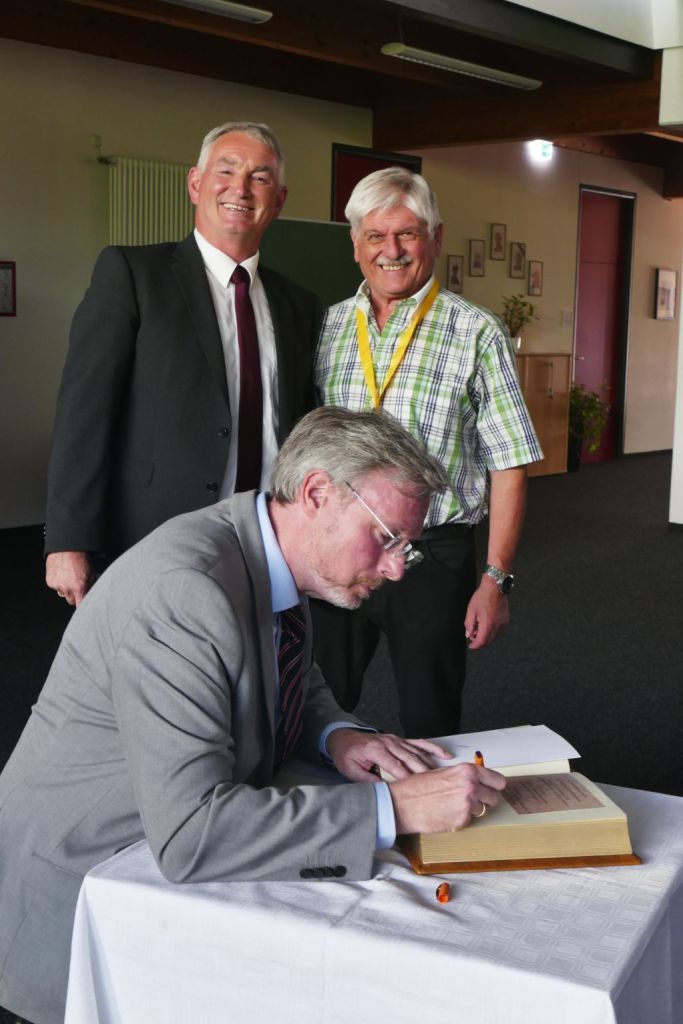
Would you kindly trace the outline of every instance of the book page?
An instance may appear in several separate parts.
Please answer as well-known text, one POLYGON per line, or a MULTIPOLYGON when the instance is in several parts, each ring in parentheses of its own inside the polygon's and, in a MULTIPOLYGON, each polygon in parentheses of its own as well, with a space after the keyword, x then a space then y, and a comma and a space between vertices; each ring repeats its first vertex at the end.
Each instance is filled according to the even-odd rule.
POLYGON ((600 800, 573 774, 522 776, 510 778, 502 796, 517 814, 533 814, 566 810, 580 810, 604 806, 600 800))

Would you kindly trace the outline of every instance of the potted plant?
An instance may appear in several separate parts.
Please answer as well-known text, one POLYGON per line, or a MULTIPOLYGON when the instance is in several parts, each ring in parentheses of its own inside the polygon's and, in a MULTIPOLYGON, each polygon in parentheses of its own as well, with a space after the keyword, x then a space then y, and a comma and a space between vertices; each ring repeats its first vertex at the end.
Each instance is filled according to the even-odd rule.
POLYGON ((511 337, 514 341, 517 351, 521 346, 521 331, 531 320, 536 319, 536 306, 527 300, 523 294, 503 296, 503 309, 502 318, 508 329, 511 337))
POLYGON ((597 392, 590 390, 578 383, 572 382, 569 400, 569 424, 568 471, 578 470, 583 449, 592 455, 599 449, 609 410, 609 406, 597 392))

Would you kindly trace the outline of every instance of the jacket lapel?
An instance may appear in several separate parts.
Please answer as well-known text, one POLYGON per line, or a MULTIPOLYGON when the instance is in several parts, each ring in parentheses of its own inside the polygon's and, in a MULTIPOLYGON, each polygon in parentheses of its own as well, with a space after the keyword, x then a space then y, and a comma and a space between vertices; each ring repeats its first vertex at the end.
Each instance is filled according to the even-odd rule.
POLYGON ((212 372, 228 405, 229 401, 224 357, 221 338, 203 260, 192 234, 178 244, 172 255, 172 269, 187 306, 200 343, 212 372))

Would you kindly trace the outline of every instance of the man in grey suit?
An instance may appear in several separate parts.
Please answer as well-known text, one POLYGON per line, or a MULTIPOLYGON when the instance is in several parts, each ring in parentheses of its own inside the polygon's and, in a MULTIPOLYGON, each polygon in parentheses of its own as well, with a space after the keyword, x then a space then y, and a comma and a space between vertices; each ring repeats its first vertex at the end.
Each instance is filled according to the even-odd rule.
POLYGON ((444 485, 443 471, 415 439, 387 415, 322 408, 303 418, 283 446, 274 473, 272 495, 250 492, 168 521, 119 558, 90 592, 69 625, 30 720, 0 779, 0 1003, 38 1024, 58 1024, 63 1013, 74 908, 82 878, 92 866, 138 840, 147 839, 164 876, 178 884, 219 880, 369 878, 376 847, 392 845, 396 834, 462 828, 496 801, 504 778, 483 768, 465 764, 426 774, 431 754, 447 756, 435 743, 376 734, 339 709, 313 661, 307 595, 355 608, 386 580, 399 580, 417 557, 408 540, 419 534, 431 493, 444 485), (300 757, 331 763, 351 784, 278 787, 272 777, 289 746, 300 757), (290 642, 285 626, 292 608, 304 624, 294 690, 284 687, 292 661, 278 659, 290 642), (376 765, 396 778, 390 785, 377 781, 376 765))
POLYGON ((276 451, 296 421, 312 407, 312 359, 320 318, 319 302, 313 295, 258 262, 258 249, 265 230, 281 211, 286 198, 282 152, 277 138, 266 125, 232 121, 209 132, 187 180, 190 198, 195 207, 195 232, 180 243, 106 248, 98 259, 90 286, 75 315, 58 402, 49 472, 45 543, 47 584, 73 605, 78 605, 94 579, 96 565, 121 553, 167 518, 213 503, 239 490, 268 486, 276 451), (235 269, 244 268, 255 321, 262 393, 261 437, 238 429, 241 383, 235 269), (261 461, 260 477, 241 484, 237 476, 238 453, 244 444, 261 461))

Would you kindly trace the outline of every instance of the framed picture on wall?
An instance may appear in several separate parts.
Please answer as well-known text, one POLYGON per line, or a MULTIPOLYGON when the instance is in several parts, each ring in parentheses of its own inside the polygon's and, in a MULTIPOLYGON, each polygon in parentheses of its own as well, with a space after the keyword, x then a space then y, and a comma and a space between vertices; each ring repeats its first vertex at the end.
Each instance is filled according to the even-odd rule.
POLYGON ((490 233, 490 259, 495 260, 504 260, 506 249, 506 225, 500 224, 492 223, 490 233))
POLYGON ((0 261, 0 316, 16 316, 16 265, 14 261, 0 261))
POLYGON ((541 296, 543 292, 543 262, 534 260, 528 260, 528 287, 527 291, 529 296, 541 296))
POLYGON ((469 244, 469 276, 476 277, 483 277, 485 274, 485 244, 484 239, 470 239, 469 244))
POLYGON ((654 317, 659 320, 675 320, 677 280, 677 271, 666 268, 656 268, 655 308, 654 317))
POLYGON ((416 173, 421 173, 422 158, 405 154, 376 151, 368 148, 332 143, 332 168, 331 221, 345 222, 344 210, 355 185, 364 177, 372 172, 392 166, 402 166, 416 173))
POLYGON ((447 255, 447 289, 457 294, 461 294, 463 289, 463 255, 447 255))
POLYGON ((518 278, 522 279, 525 277, 526 265, 526 243, 518 242, 514 241, 510 243, 510 257, 509 276, 512 278, 518 278))

